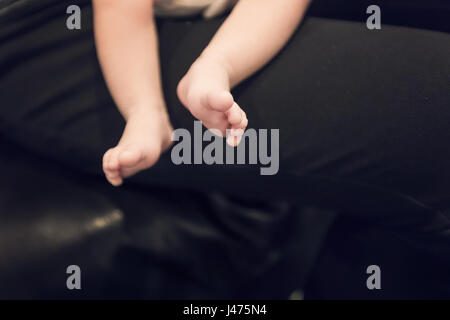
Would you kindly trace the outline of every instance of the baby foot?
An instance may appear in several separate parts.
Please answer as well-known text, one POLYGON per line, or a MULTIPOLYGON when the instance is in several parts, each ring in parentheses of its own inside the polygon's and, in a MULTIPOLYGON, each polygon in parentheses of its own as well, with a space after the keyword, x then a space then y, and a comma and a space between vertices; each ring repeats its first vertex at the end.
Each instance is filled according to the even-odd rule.
POLYGON ((245 113, 234 100, 230 92, 229 81, 227 72, 219 63, 203 60, 200 57, 191 67, 188 72, 179 83, 177 90, 178 97, 183 104, 191 113, 195 117, 202 122, 204 126, 210 130, 215 134, 227 138, 227 143, 231 146, 236 146, 240 143, 243 134, 248 124, 248 121, 245 113))
POLYGON ((162 152, 169 148, 172 142, 171 137, 173 130, 166 111, 161 109, 136 112, 129 117, 123 134, 117 146, 108 150, 103 157, 103 170, 108 181, 114 186, 120 186, 124 179, 152 166, 157 162, 162 152))

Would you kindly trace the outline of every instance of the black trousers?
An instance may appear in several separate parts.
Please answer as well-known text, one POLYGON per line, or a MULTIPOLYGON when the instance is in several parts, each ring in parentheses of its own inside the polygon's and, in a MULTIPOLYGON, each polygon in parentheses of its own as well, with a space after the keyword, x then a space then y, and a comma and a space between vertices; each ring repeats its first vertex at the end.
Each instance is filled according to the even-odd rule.
MULTIPOLYGON (((252 129, 280 129, 280 172, 275 176, 259 176, 259 166, 236 165, 222 166, 176 166, 171 163, 170 154, 166 153, 155 167, 136 176, 129 183, 193 188, 206 191, 215 190, 250 199, 281 199, 319 206, 368 221, 395 233, 412 247, 428 251, 441 263, 450 262, 450 137, 450 34, 383 25, 381 30, 368 30, 365 24, 307 17, 286 47, 271 63, 233 90, 234 97, 247 113, 252 129)), ((0 12, 0 133, 36 152, 69 165, 77 170, 100 175, 102 154, 116 144, 123 130, 124 124, 105 85, 96 55, 92 29, 92 9, 88 1, 79 1, 82 11, 82 30, 70 31, 65 26, 65 9, 69 3, 46 0, 37 4, 26 1, 4 2, 0 12)), ((159 21, 161 64, 166 101, 174 127, 192 129, 194 119, 176 98, 176 85, 220 25, 222 20, 168 20, 159 21)))

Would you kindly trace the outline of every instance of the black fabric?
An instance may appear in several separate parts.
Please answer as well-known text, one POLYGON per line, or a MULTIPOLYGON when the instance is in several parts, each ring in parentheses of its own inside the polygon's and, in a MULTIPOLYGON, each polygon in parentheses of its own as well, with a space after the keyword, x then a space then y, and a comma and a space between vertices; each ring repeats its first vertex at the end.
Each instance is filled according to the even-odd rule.
MULTIPOLYGON (((273 62, 234 90, 233 95, 247 113, 252 128, 280 128, 280 173, 273 177, 259 176, 259 166, 172 166, 168 152, 155 167, 138 175, 129 182, 135 185, 165 185, 210 191, 214 190, 249 199, 287 200, 320 206, 365 219, 377 225, 380 229, 393 231, 412 248, 420 248, 445 261, 450 261, 449 213, 450 195, 449 106, 450 36, 444 33, 385 26, 380 31, 369 31, 364 24, 314 18, 307 18, 288 45, 273 62)), ((44 1, 41 8, 35 2, 17 1, 26 14, 20 15, 18 10, 3 9, 0 13, 0 90, 2 101, 0 112, 0 129, 3 134, 37 152, 83 171, 100 175, 102 153, 117 142, 123 129, 123 122, 104 84, 96 56, 92 32, 92 11, 88 2, 82 1, 83 22, 81 31, 70 31, 65 28, 65 8, 68 3, 44 1)), ((192 129, 193 119, 181 105, 174 93, 177 83, 217 29, 222 20, 190 20, 161 20, 158 24, 160 37, 162 73, 169 113, 175 126, 192 129)))

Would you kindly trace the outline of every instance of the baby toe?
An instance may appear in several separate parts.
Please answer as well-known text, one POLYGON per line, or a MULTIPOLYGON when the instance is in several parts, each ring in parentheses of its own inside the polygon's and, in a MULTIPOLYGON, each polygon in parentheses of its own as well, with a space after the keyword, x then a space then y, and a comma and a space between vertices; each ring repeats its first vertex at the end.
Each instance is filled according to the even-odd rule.
POLYGON ((120 164, 118 158, 119 156, 120 150, 117 146, 116 148, 112 149, 110 159, 109 157, 108 169, 111 171, 115 171, 119 170, 120 166, 120 164))
POLYGON ((112 176, 106 175, 106 177, 109 183, 114 186, 116 187, 120 186, 123 182, 123 180, 119 175, 117 176, 112 176))
POLYGON ((118 154, 118 161, 120 165, 120 167, 134 167, 142 160, 143 154, 137 147, 129 146, 125 148, 118 154))
POLYGON ((241 141, 242 139, 242 135, 229 135, 227 138, 227 144, 232 147, 237 147, 241 141))
POLYGON ((103 160, 103 166, 105 173, 109 173, 113 171, 117 171, 118 169, 117 152, 117 148, 112 148, 105 153, 103 160))
POLYGON ((109 170, 109 166, 110 158, 112 153, 112 149, 110 149, 104 154, 102 163, 103 167, 103 169, 104 171, 109 170))
POLYGON ((230 92, 226 91, 221 91, 217 90, 219 91, 212 91, 207 94, 207 97, 208 105, 211 109, 216 111, 225 112, 230 109, 233 105, 234 101, 233 97, 230 92))
POLYGON ((228 126, 228 121, 226 115, 222 112, 213 112, 211 111, 207 119, 202 122, 204 126, 210 130, 213 134, 221 137, 225 137, 226 135, 226 130, 228 126))
POLYGON ((248 124, 248 120, 244 112, 244 115, 239 125, 239 129, 240 128, 245 130, 247 128, 248 124))
POLYGON ((233 105, 227 113, 228 117, 228 120, 231 125, 237 125, 241 123, 244 117, 244 114, 242 110, 238 105, 239 104, 235 103, 233 105))

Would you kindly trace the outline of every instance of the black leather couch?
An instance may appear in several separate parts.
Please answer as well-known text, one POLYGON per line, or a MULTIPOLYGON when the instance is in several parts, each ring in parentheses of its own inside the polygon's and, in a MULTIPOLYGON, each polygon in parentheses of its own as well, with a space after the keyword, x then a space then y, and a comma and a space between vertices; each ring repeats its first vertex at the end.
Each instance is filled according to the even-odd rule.
POLYGON ((161 299, 208 298, 266 298, 287 299, 293 290, 303 287, 329 226, 335 217, 334 213, 282 204, 245 203, 216 194, 206 195, 184 190, 170 190, 159 188, 126 187, 118 190, 109 187, 102 177, 82 175, 48 159, 41 158, 2 138, 0 160, 3 173, 0 184, 0 299, 71 299, 138 298, 161 299), (82 290, 68 290, 66 284, 66 270, 69 265, 77 265, 81 268, 82 290), (190 216, 197 222, 189 223, 190 216))
POLYGON ((174 190, 133 186, 115 190, 108 186, 101 177, 81 175, 47 159, 43 159, 1 138, 0 164, 3 172, 0 185, 0 299, 143 299, 232 298, 287 299, 295 289, 303 289, 307 299, 417 299, 450 298, 450 276, 447 265, 439 262, 428 253, 413 251, 406 242, 368 222, 316 208, 300 207, 285 203, 270 204, 248 203, 216 194, 205 195, 186 190, 174 190), (382 290, 368 290, 365 285, 367 277, 366 267, 375 263, 383 269, 382 290), (66 270, 69 265, 79 265, 82 271, 82 290, 68 290, 66 284, 66 270), (192 217, 197 222, 190 224, 188 217, 192 217))

